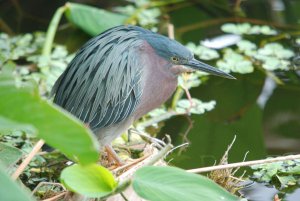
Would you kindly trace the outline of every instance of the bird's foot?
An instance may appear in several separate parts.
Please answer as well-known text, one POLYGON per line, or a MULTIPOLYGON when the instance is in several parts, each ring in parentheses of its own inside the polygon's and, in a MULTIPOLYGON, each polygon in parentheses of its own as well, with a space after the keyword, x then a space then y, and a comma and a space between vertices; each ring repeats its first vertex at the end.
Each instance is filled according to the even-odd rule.
POLYGON ((118 166, 123 166, 125 164, 122 159, 121 160, 115 151, 111 146, 112 145, 107 145, 105 146, 105 150, 107 153, 108 161, 110 162, 112 159, 116 164, 118 166))

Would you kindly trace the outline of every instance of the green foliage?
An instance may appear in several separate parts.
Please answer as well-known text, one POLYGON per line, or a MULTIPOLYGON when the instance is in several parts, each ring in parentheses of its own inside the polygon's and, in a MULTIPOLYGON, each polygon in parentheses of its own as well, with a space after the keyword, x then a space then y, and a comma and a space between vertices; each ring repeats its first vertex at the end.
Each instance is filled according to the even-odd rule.
POLYGON ((30 124, 34 126, 38 133, 39 137, 43 138, 48 144, 58 149, 74 160, 84 164, 96 162, 98 158, 97 148, 93 134, 88 129, 84 127, 82 123, 69 114, 63 111, 40 97, 34 85, 29 83, 23 83, 21 87, 16 87, 15 81, 4 73, 3 71, 0 75, 0 115, 13 121, 20 122, 23 124, 30 124))
POLYGON ((53 50, 51 53, 49 59, 41 55, 42 49, 45 42, 45 34, 38 32, 31 34, 29 33, 22 35, 11 37, 4 33, 0 33, 0 66, 6 65, 8 61, 14 61, 13 65, 17 65, 16 72, 16 79, 23 80, 23 79, 28 80, 34 79, 39 84, 40 94, 47 94, 51 89, 55 81, 58 77, 61 74, 73 57, 74 55, 69 55, 65 47, 61 45, 54 45, 53 50), (27 62, 19 64, 18 60, 24 60, 27 62), (40 70, 40 73, 35 71, 40 70))
POLYGON ((216 59, 220 57, 218 52, 217 51, 206 47, 201 45, 198 45, 198 46, 191 42, 190 42, 186 44, 186 47, 192 51, 195 55, 199 57, 199 59, 204 60, 209 60, 216 59))
POLYGON ((193 201, 208 201, 206 200, 215 201, 225 200, 228 201, 239 200, 238 198, 232 195, 222 188, 207 178, 202 176, 190 173, 175 167, 157 167, 149 166, 137 170, 134 176, 133 183, 133 187, 137 194, 143 198, 152 201, 180 201, 184 200, 193 201))
POLYGON ((261 26, 257 25, 252 26, 252 25, 248 23, 236 24, 230 23, 228 23, 221 26, 221 30, 227 33, 238 34, 238 35, 249 34, 249 35, 254 34, 272 35, 276 35, 278 32, 275 30, 266 25, 261 26))
POLYGON ((262 48, 258 49, 257 54, 254 55, 254 57, 262 62, 262 67, 266 69, 267 70, 276 70, 278 69, 283 70, 287 70, 291 69, 289 68, 291 64, 289 60, 290 59, 294 56, 294 53, 290 50, 284 48, 281 44, 277 43, 269 43, 271 44, 267 44, 262 48))
POLYGON ((222 70, 228 73, 231 72, 239 73, 243 74, 247 73, 251 73, 255 70, 254 69, 252 62, 247 59, 247 58, 231 49, 226 49, 223 56, 223 59, 218 61, 217 64, 218 67, 222 70))
POLYGON ((44 34, 40 33, 31 34, 29 33, 22 35, 11 37, 4 33, 0 33, 0 66, 4 65, 5 62, 9 60, 16 60, 21 58, 25 58, 38 52, 41 48, 44 42, 44 34))
MULTIPOLYGON (((255 66, 261 67, 267 71, 284 70, 286 71, 292 69, 292 65, 290 61, 296 54, 291 50, 286 48, 278 42, 272 42, 268 43, 265 39, 261 41, 262 45, 259 47, 253 42, 247 39, 247 36, 252 35, 266 35, 270 37, 269 35, 277 35, 278 33, 276 30, 272 29, 268 26, 264 26, 252 25, 248 23, 238 24, 228 23, 221 26, 221 30, 227 33, 237 34, 242 36, 242 40, 236 43, 235 47, 226 48, 222 50, 221 59, 217 60, 216 66, 222 70, 228 73, 232 72, 235 73, 245 74, 254 72, 255 66)), ((201 59, 206 60, 218 59, 220 57, 218 52, 214 50, 204 47, 201 45, 196 45, 193 43, 188 43, 187 46, 190 49, 201 59)))
POLYGON ((207 102, 203 102, 197 99, 192 99, 192 103, 190 100, 186 99, 182 99, 177 102, 177 104, 176 111, 180 113, 191 112, 189 113, 196 114, 202 114, 213 109, 215 106, 216 102, 214 101, 207 102))
POLYGON ((256 171, 253 173, 253 179, 259 182, 263 182, 268 183, 274 185, 278 188, 288 188, 286 187, 297 185, 299 180, 300 180, 300 160, 291 160, 289 161, 285 161, 265 164, 252 166, 251 167, 251 168, 256 171))
POLYGON ((151 7, 151 2, 148 0, 136 0, 138 1, 134 1, 132 4, 122 7, 118 7, 114 8, 118 11, 128 16, 130 16, 127 20, 128 23, 133 24, 138 24, 143 27, 152 28, 152 30, 157 31, 156 27, 159 22, 159 16, 161 15, 161 11, 160 9, 155 7, 151 7))
POLYGON ((84 166, 77 165, 73 165, 64 169, 61 174, 61 180, 65 185, 67 187, 71 190, 89 197, 98 197, 98 198, 106 196, 113 193, 117 185, 117 184, 112 173, 103 167, 99 165, 95 164, 84 166))
POLYGON ((102 32, 112 27, 124 24, 125 20, 126 20, 127 16, 110 12, 102 9, 81 4, 73 3, 67 3, 66 6, 67 6, 66 15, 69 21, 70 21, 83 30, 87 33, 93 36, 97 35, 102 32))
POLYGON ((15 163, 22 157, 23 153, 18 149, 12 146, 10 146, 0 142, 0 165, 5 167, 7 169, 12 168, 15 163))
POLYGON ((6 174, 2 168, 1 166, 0 168, 0 190, 1 200, 10 201, 33 201, 34 199, 30 196, 28 192, 27 192, 18 185, 18 184, 11 180, 12 179, 6 174))

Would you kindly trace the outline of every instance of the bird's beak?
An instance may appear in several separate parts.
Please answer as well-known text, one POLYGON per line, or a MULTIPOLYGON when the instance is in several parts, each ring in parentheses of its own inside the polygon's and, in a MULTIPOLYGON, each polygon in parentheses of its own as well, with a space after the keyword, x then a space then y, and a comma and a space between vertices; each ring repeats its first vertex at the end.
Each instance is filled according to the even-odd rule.
POLYGON ((210 73, 210 74, 219 76, 230 79, 237 79, 231 75, 220 70, 207 64, 206 64, 195 59, 191 59, 185 64, 184 65, 188 66, 196 70, 204 71, 205 72, 210 73))

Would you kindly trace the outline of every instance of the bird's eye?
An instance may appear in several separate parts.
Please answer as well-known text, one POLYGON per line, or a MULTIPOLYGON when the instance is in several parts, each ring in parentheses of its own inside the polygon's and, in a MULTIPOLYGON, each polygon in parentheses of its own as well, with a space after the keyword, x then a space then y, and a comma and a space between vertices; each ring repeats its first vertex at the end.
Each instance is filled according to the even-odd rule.
POLYGON ((171 61, 175 63, 178 63, 179 62, 179 58, 177 57, 171 57, 171 61))

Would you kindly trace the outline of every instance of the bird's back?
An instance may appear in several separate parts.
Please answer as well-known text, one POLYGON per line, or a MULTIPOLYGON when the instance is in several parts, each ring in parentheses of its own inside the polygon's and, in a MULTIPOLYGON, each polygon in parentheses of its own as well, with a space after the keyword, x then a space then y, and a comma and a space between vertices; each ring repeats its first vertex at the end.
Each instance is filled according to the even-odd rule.
POLYGON ((120 122, 128 117, 135 109, 140 100, 142 94, 141 85, 141 68, 136 52, 137 47, 139 47, 143 41, 138 37, 142 34, 152 33, 151 32, 136 26, 118 26, 104 32, 88 41, 77 53, 75 57, 64 72, 55 83, 52 92, 54 95, 54 103, 60 106, 76 116, 84 122, 88 124, 94 130, 120 122))

